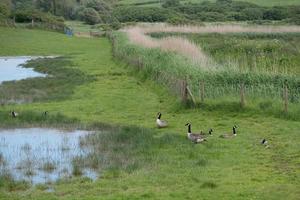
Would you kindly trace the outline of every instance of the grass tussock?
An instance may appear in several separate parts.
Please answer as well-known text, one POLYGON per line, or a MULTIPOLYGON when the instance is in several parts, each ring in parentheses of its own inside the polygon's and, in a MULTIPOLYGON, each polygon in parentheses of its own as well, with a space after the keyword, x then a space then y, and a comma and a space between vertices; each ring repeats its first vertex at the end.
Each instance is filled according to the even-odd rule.
POLYGON ((108 170, 109 173, 115 173, 120 170, 130 173, 138 169, 150 166, 156 160, 156 156, 153 150, 158 147, 171 144, 179 140, 176 136, 168 134, 159 138, 155 138, 155 131, 143 128, 133 127, 114 127, 114 128, 89 135, 83 138, 80 143, 82 148, 86 148, 90 150, 90 152, 87 156, 74 159, 74 164, 75 168, 84 166, 96 169, 108 170))

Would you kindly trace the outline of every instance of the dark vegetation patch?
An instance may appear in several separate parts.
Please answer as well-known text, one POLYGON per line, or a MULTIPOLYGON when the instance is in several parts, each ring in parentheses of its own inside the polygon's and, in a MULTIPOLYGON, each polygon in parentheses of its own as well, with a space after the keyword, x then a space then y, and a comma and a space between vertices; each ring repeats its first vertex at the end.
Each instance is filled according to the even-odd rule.
POLYGON ((83 138, 80 143, 82 147, 90 149, 90 153, 85 157, 81 157, 75 158, 74 163, 77 169, 79 164, 82 167, 89 167, 95 169, 102 169, 110 177, 117 177, 121 170, 127 173, 131 173, 139 169, 150 166, 160 160, 162 155, 158 153, 161 149, 168 149, 168 147, 173 147, 181 143, 187 150, 191 149, 191 144, 183 140, 183 137, 173 134, 165 134, 162 136, 158 136, 155 130, 131 126, 127 127, 118 127, 104 128, 106 129, 94 134, 91 134, 83 138))
POLYGON ((0 113, 0 120, 1 122, 0 127, 3 128, 27 127, 34 127, 38 126, 39 127, 43 126, 50 127, 73 128, 81 128, 82 126, 79 121, 78 119, 74 118, 67 117, 60 113, 55 113, 47 112, 46 116, 44 110, 38 111, 22 111, 18 112, 18 116, 14 119, 9 111, 1 110, 0 113))
POLYGON ((119 6, 113 10, 113 15, 121 22, 134 22, 138 21, 151 22, 155 21, 164 22, 168 22, 174 24, 192 24, 204 22, 229 21, 250 21, 257 24, 270 23, 273 21, 279 21, 281 20, 287 23, 298 24, 300 23, 299 6, 286 6, 266 7, 257 5, 253 3, 247 2, 227 0, 218 0, 215 2, 206 1, 199 3, 184 3, 177 0, 164 0, 161 7, 140 7, 136 5, 144 5, 156 2, 152 1, 135 4, 130 4, 130 6, 119 6), (147 10, 144 14, 143 10, 147 10), (151 12, 151 10, 155 11, 157 12, 151 12), (155 16, 161 16, 159 18, 155 16))
POLYGON ((75 68, 73 64, 68 58, 64 57, 58 57, 56 58, 43 58, 32 60, 25 64, 24 67, 31 68, 41 73, 47 74, 47 77, 42 77, 26 79, 18 81, 11 81, 5 82, 0 85, 0 100, 1 104, 18 103, 25 103, 30 102, 45 101, 47 102, 55 100, 62 100, 66 99, 72 95, 76 87, 85 83, 90 82, 94 80, 94 78, 85 74, 78 69, 75 68))
POLYGON ((201 188, 211 188, 212 189, 217 187, 217 185, 213 182, 204 182, 201 186, 201 188))

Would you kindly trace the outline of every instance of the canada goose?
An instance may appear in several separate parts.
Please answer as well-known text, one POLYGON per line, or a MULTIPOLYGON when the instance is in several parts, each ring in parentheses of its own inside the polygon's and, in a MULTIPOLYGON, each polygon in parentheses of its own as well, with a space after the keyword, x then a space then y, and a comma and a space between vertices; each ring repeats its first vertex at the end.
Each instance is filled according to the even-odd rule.
POLYGON ((46 111, 42 114, 46 117, 48 115, 48 111, 46 111))
POLYGON ((235 124, 232 129, 232 133, 226 133, 220 136, 222 138, 232 138, 236 136, 237 135, 236 131, 237 127, 235 124))
POLYGON ((264 139, 260 142, 262 143, 260 144, 267 145, 268 141, 265 139, 264 139))
POLYGON ((199 143, 205 141, 206 141, 206 139, 203 134, 199 133, 192 133, 191 130, 191 125, 192 124, 188 123, 184 126, 188 126, 188 130, 187 135, 188 139, 194 142, 195 143, 199 143))
POLYGON ((15 118, 18 116, 18 112, 17 114, 14 110, 13 112, 12 110, 11 115, 14 119, 15 118))
POLYGON ((157 115, 156 123, 158 128, 163 128, 168 126, 168 125, 167 121, 161 120, 162 113, 161 115, 160 111, 157 115))
POLYGON ((205 133, 201 131, 200 134, 203 135, 207 135, 207 134, 211 136, 212 136, 213 129, 210 128, 208 132, 209 133, 205 133))
POLYGON ((265 148, 269 148, 268 141, 264 138, 261 142, 261 144, 265 146, 265 148))

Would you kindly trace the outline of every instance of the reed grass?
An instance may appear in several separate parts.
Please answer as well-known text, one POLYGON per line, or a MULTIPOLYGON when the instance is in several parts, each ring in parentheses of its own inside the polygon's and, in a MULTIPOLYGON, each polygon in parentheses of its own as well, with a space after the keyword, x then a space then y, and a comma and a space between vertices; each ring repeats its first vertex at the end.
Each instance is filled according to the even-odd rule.
MULTIPOLYGON (((130 42, 123 33, 114 33, 113 36, 114 55, 119 58, 125 60, 131 65, 135 65, 137 70, 145 77, 156 81, 161 84, 166 86, 174 94, 180 96, 181 92, 180 84, 177 83, 181 80, 187 80, 189 86, 194 94, 198 96, 199 92, 199 81, 205 81, 205 97, 208 102, 217 99, 220 101, 227 99, 231 99, 235 102, 239 102, 240 88, 242 82, 245 86, 245 92, 248 103, 255 105, 260 104, 260 99, 267 98, 272 99, 276 105, 280 105, 282 101, 282 94, 284 85, 287 84, 289 89, 289 99, 292 108, 296 108, 296 110, 291 110, 293 116, 298 116, 300 97, 299 85, 300 81, 299 76, 286 74, 278 74, 247 71, 240 71, 233 67, 228 67, 224 66, 215 68, 215 70, 205 70, 189 59, 177 53, 161 51, 159 48, 152 48, 148 49, 130 42)), ((282 111, 281 106, 273 109, 282 111)))

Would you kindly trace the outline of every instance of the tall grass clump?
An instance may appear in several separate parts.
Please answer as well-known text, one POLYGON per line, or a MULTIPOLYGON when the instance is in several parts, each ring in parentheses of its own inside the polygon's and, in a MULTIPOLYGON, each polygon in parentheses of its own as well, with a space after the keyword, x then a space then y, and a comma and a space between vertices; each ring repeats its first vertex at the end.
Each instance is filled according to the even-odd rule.
POLYGON ((82 138, 80 142, 81 148, 90 150, 88 154, 74 160, 74 168, 86 167, 94 169, 98 169, 116 172, 121 170, 130 173, 138 169, 151 165, 157 158, 155 151, 159 148, 167 147, 165 145, 172 145, 176 142, 181 141, 180 137, 176 136, 173 134, 166 134, 160 137, 156 137, 156 131, 149 129, 131 126, 126 127, 112 127, 108 129, 97 132, 94 134, 90 134, 82 138))
MULTIPOLYGON (((180 96, 182 93, 181 81, 186 80, 193 94, 197 97, 199 93, 199 82, 205 81, 205 97, 208 102, 220 103, 225 102, 239 102, 241 84, 244 84, 247 100, 249 105, 254 105, 253 108, 258 108, 257 104, 262 100, 271 98, 275 105, 281 105, 283 93, 283 87, 287 84, 289 91, 289 99, 292 108, 297 108, 291 112, 299 112, 300 94, 300 77, 292 75, 286 75, 263 73, 257 73, 248 71, 242 72, 230 67, 219 67, 210 69, 201 67, 186 57, 177 53, 170 51, 164 51, 159 48, 147 48, 131 43, 124 33, 120 32, 115 32, 110 35, 113 45, 113 54, 118 58, 124 60, 129 64, 136 67, 140 74, 147 78, 151 79, 165 86, 174 94, 180 96)), ((282 109, 276 106, 277 111, 282 109)))

